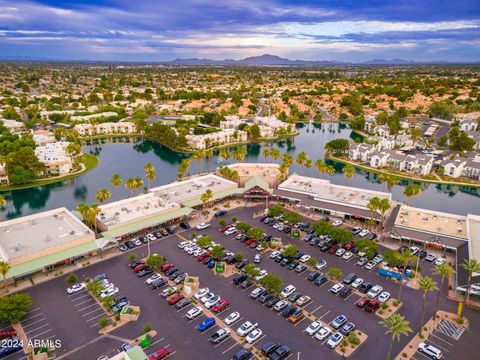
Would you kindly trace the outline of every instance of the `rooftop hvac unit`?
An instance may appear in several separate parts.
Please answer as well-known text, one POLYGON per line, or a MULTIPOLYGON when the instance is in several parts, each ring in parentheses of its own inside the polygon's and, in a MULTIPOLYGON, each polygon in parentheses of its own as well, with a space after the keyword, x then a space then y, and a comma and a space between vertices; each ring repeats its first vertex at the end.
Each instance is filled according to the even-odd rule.
POLYGON ((74 235, 75 233, 74 229, 73 231, 72 229, 70 232, 70 235, 74 235))

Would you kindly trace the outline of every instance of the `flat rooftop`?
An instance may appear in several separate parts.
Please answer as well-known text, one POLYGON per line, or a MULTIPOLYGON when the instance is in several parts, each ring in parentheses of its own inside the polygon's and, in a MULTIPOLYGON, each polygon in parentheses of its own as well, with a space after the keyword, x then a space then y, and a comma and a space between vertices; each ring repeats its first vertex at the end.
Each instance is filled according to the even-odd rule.
POLYGON ((480 216, 476 215, 468 214, 467 217, 467 232, 469 240, 469 254, 470 259, 475 259, 480 262, 480 216))
POLYGON ((238 187, 237 183, 223 178, 213 174, 208 174, 194 177, 192 177, 186 180, 175 182, 148 190, 158 197, 166 201, 178 203, 182 203, 189 200, 200 197, 206 190, 210 189, 214 194, 229 189, 234 189, 238 187))
POLYGON ((179 204, 162 198, 152 193, 145 194, 99 206, 101 213, 98 215, 97 220, 104 224, 107 228, 132 222, 143 218, 148 217, 172 210, 180 208, 179 204))
POLYGON ((442 235, 467 240, 467 232, 466 217, 459 215, 446 213, 423 209, 402 205, 402 206, 395 221, 395 226, 409 228, 428 233, 442 235))
POLYGON ((94 240, 94 233, 75 216, 65 208, 57 209, 6 221, 0 223, 0 260, 11 262, 13 259, 36 253, 49 248, 58 247, 83 238, 90 237, 94 240))
POLYGON ((265 177, 280 176, 280 164, 268 163, 236 163, 225 166, 238 172, 239 176, 261 176, 265 177))
POLYGON ((279 190, 284 190, 306 194, 313 196, 317 200, 321 200, 345 204, 352 206, 362 207, 366 208, 370 198, 375 197, 391 199, 391 194, 389 193, 375 191, 371 190, 331 184, 329 180, 301 176, 295 173, 288 177, 285 181, 278 186, 279 190))

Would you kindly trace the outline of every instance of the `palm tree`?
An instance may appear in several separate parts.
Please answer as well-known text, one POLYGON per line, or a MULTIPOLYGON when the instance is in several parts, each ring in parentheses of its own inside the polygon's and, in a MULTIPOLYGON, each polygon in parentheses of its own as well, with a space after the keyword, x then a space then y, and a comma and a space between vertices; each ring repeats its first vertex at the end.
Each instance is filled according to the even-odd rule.
POLYGON ((331 165, 326 165, 325 169, 324 170, 324 171, 326 174, 331 176, 332 175, 335 173, 335 168, 331 165))
MULTIPOLYGON (((400 260, 403 265, 404 273, 405 275, 406 268, 409 263, 414 261, 416 260, 416 256, 414 255, 410 249, 405 249, 400 252, 399 257, 400 260)), ((403 286, 403 279, 400 279, 399 290, 398 297, 397 295, 397 299, 400 303, 401 299, 401 295, 403 286)))
POLYGON ((201 195, 201 200, 205 207, 208 202, 213 198, 213 194, 212 190, 208 189, 201 195))
POLYGON ((270 156, 273 160, 277 160, 280 156, 280 151, 277 149, 270 149, 270 156))
POLYGON ((466 290, 463 300, 461 310, 459 314, 459 318, 461 318, 469 296, 470 295, 471 281, 473 273, 480 273, 480 263, 475 259, 470 259, 468 260, 464 260, 464 262, 460 266, 468 272, 468 278, 466 290))
POLYGON ((146 173, 152 171, 156 170, 155 169, 155 167, 150 163, 148 163, 144 165, 144 169, 146 173))
POLYGON ((264 149, 262 153, 265 158, 268 158, 270 155, 270 149, 264 149))
POLYGON ((422 298, 421 317, 419 333, 420 334, 420 338, 422 338, 422 333, 424 321, 426 296, 428 292, 438 290, 437 284, 431 277, 425 276, 427 277, 422 277, 419 281, 419 286, 422 291, 422 298))
POLYGON ((8 292, 7 287, 6 276, 9 271, 11 268, 10 264, 8 262, 4 261, 0 261, 0 273, 2 276, 3 277, 4 289, 5 292, 8 292))
POLYGON ((313 161, 311 159, 307 159, 304 164, 304 166, 307 170, 311 168, 313 165, 313 161))
POLYGON ((97 192, 96 195, 96 199, 102 204, 111 197, 111 193, 107 188, 103 188, 97 192))
POLYGON ((405 187, 403 194, 407 197, 407 199, 411 197, 414 197, 420 194, 422 190, 421 191, 421 187, 417 184, 412 183, 405 187))
POLYGON ((237 160, 239 161, 243 161, 246 155, 247 155, 247 151, 246 147, 243 146, 238 148, 232 152, 232 156, 237 160))
POLYGON ((391 203, 389 199, 387 198, 383 198, 379 201, 378 208, 379 212, 380 210, 382 222, 382 226, 385 219, 385 215, 388 210, 390 209, 391 205, 391 203))
POLYGON ((381 200, 379 197, 373 197, 371 198, 370 198, 368 203, 367 206, 370 212, 370 218, 374 220, 375 222, 375 214, 376 212, 379 208, 381 200))
POLYGON ((202 167, 200 165, 202 161, 204 156, 204 152, 200 150, 196 152, 195 152, 192 157, 196 164, 196 172, 199 173, 200 173, 199 169, 202 167))
POLYGON ((384 191, 386 190, 385 187, 387 183, 387 180, 390 175, 383 173, 382 172, 379 176, 379 180, 384 186, 384 191))
POLYGON ((320 173, 324 173, 325 169, 327 165, 325 163, 322 159, 317 159, 317 162, 316 160, 315 165, 320 173))
POLYGON ((144 182, 142 178, 141 177, 137 177, 134 179, 135 183, 135 188, 136 188, 138 193, 140 193, 140 189, 144 184, 144 182))
POLYGON ((151 170, 146 172, 146 178, 148 182, 149 185, 147 186, 151 187, 151 183, 155 180, 156 176, 156 172, 153 170, 151 170))
POLYGON ((79 203, 76 208, 76 211, 80 213, 84 222, 87 223, 87 213, 89 208, 88 204, 84 203, 79 203))
POLYGON ((187 176, 189 167, 190 167, 190 160, 188 159, 183 159, 179 165, 177 169, 177 176, 181 179, 187 176))
POLYGON ((392 334, 390 341, 386 358, 386 360, 390 360, 391 353, 392 349, 393 341, 396 338, 399 342, 401 335, 408 335, 408 333, 413 331, 409 326, 409 321, 404 319, 405 317, 397 313, 378 323, 388 330, 384 334, 392 334))
POLYGON ((230 156, 230 153, 226 150, 225 149, 220 151, 219 156, 225 160, 225 161, 229 160, 230 156))
MULTIPOLYGON (((213 155, 213 151, 209 149, 204 152, 204 156, 207 161, 207 172, 211 171, 210 170, 210 159, 211 159, 213 155)), ((188 168, 190 166, 189 164, 188 168)))
POLYGON ((342 172, 345 177, 345 184, 347 184, 348 180, 349 179, 355 176, 355 169, 353 165, 349 164, 348 164, 343 167, 342 172))
POLYGON ((301 151, 297 156, 295 161, 300 167, 300 173, 305 163, 308 159, 308 157, 305 151, 301 151))
POLYGON ((4 208, 2 207, 6 206, 7 202, 5 198, 1 195, 0 196, 0 208, 4 208))
POLYGON ((434 314, 436 314, 438 310, 440 297, 443 286, 443 283, 445 279, 449 279, 455 272, 455 271, 452 267, 447 264, 441 264, 435 266, 434 274, 438 275, 441 277, 440 284, 435 303, 435 309, 434 314))
POLYGON ((134 178, 130 177, 126 180, 125 186, 129 191, 129 192, 131 196, 133 191, 136 187, 136 182, 134 178))
POLYGON ((117 173, 113 175, 110 181, 110 183, 114 186, 115 190, 115 199, 118 200, 118 194, 117 187, 121 185, 123 182, 123 181, 118 173, 117 173))
POLYGON ((87 221, 89 225, 90 226, 94 226, 95 234, 97 231, 97 225, 96 218, 100 213, 101 211, 97 204, 93 204, 91 205, 90 205, 86 215, 87 215, 87 221))
POLYGON ((391 192, 392 188, 399 183, 399 179, 397 177, 393 176, 388 176, 386 180, 387 187, 390 192, 391 192))

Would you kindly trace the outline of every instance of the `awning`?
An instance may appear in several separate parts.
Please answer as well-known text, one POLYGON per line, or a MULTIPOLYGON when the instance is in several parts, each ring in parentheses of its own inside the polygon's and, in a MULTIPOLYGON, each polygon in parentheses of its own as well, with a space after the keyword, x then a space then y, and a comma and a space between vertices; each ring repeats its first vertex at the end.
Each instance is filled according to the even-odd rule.
MULTIPOLYGON (((239 189, 235 187, 235 188, 226 189, 218 192, 213 192, 213 198, 209 202, 225 198, 232 195, 237 195, 235 194, 241 193, 241 189, 239 189)), ((201 200, 201 195, 199 195, 199 196, 192 199, 181 202, 181 205, 188 207, 194 207, 203 204, 201 200)))

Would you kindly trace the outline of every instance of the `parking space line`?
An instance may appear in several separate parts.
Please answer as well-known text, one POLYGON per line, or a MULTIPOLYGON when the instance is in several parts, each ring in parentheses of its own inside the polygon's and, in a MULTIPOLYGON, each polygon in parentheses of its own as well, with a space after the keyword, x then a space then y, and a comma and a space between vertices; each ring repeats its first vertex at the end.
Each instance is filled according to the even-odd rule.
POLYGON ((249 345, 253 345, 252 346, 254 345, 261 340, 267 336, 265 333, 264 335, 249 345))
POLYGON ((81 306, 82 304, 93 301, 94 302, 96 301, 92 298, 89 299, 84 301, 77 304, 74 304, 75 307, 81 306))
POLYGON ((98 318, 105 315, 106 314, 102 313, 100 314, 95 316, 91 318, 86 320, 88 322, 89 322, 98 318))
POLYGON ((95 302, 91 304, 80 309, 77 310, 80 312, 84 311, 84 310, 89 308, 93 306, 99 306, 98 303, 95 302))
POLYGON ((319 288, 321 288, 330 283, 330 281, 326 281, 326 282, 318 287, 319 288))
POLYGON ((224 354, 231 350, 235 347, 239 345, 241 346, 241 344, 240 344, 236 342, 233 344, 233 345, 221 353, 224 354))
POLYGON ((39 334, 38 334, 31 338, 29 339, 31 340, 35 339, 42 335, 51 331, 53 330, 51 329, 49 329, 45 331, 39 334))
POLYGON ((87 292, 82 291, 82 292, 77 293, 75 294, 69 295, 69 297, 73 297, 71 301, 76 301, 87 296, 89 296, 91 295, 87 292), (81 296, 78 296, 79 295, 81 296))
POLYGON ((151 347, 156 344, 164 340, 165 339, 164 337, 152 343, 151 344, 144 348, 142 349, 144 350, 149 349, 147 348, 151 347))
MULTIPOLYGON (((235 341, 235 339, 234 339, 230 336, 226 338, 225 338, 220 342, 215 345, 214 344, 214 348, 217 348, 218 346, 226 344, 229 340, 231 340, 235 341)), ((209 341, 210 343, 210 340, 206 340, 209 341)))
POLYGON ((189 309, 192 305, 193 307, 193 303, 190 304, 184 307, 179 309, 176 311, 177 313, 184 310, 189 309))
POLYGON ((430 360, 431 358, 417 350, 417 352, 415 352, 415 356, 416 355, 418 354, 422 356, 422 358, 426 358, 426 359, 430 360))
POLYGON ((88 315, 98 311, 101 310, 103 312, 104 312, 103 308, 99 307, 97 309, 90 311, 84 314, 82 314, 82 317, 88 316, 88 315))
POLYGON ((320 317, 317 319, 323 319, 323 317, 324 317, 332 311, 330 310, 329 310, 320 317))
POLYGON ((449 345, 453 347, 455 345, 438 336, 432 333, 431 336, 433 336, 438 339, 441 340, 449 345))
POLYGON ((47 319, 45 318, 47 317, 45 317, 41 319, 33 322, 29 324, 26 325, 22 324, 22 328, 24 329, 39 322, 41 322, 47 319))
POLYGON ((443 350, 447 352, 449 352, 449 350, 442 346, 441 346, 429 339, 427 340, 435 346, 438 347, 443 350))
POLYGON ((219 327, 216 323, 215 325, 203 332, 202 331, 201 335, 207 334, 206 333, 213 329, 217 327, 219 327))
POLYGON ((296 323, 294 324, 294 328, 295 327, 305 320, 307 318, 305 315, 303 318, 296 323))
POLYGON ((314 313, 321 308, 322 308, 322 305, 319 306, 309 313, 313 314, 314 313))
POLYGON ((36 317, 44 315, 43 314, 43 312, 42 312, 38 314, 24 319, 23 322, 30 320, 36 317))
POLYGON ((29 331, 25 332, 25 335, 27 335, 38 330, 39 329, 43 328, 49 325, 47 322, 46 324, 44 324, 36 328, 29 331))

